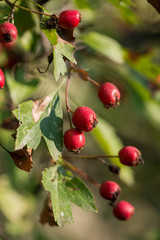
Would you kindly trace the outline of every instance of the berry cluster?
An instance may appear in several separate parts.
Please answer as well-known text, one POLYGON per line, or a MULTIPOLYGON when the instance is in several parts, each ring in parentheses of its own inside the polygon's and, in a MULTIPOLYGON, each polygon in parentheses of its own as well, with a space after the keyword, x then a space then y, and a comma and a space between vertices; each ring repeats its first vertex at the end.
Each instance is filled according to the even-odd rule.
MULTIPOLYGON (((113 213, 116 218, 120 220, 129 220, 132 216, 133 215, 135 210, 134 208, 129 202, 122 200, 118 202, 121 192, 121 190, 120 186, 116 183, 112 181, 105 181, 107 182, 103 182, 100 187, 100 192, 101 196, 105 199, 110 200, 110 204, 113 208, 113 213)), ((143 158, 142 160, 141 152, 136 148, 132 146, 125 146, 127 147, 123 147, 119 152, 118 156, 121 163, 127 166, 135 166, 139 164, 139 163, 143 163, 143 158)))
MULTIPOLYGON (((96 114, 93 110, 88 107, 84 106, 82 106, 77 108, 74 112, 72 117, 72 121, 76 129, 70 129, 65 132, 64 137, 64 143, 67 149, 72 152, 77 153, 82 149, 85 143, 85 137, 83 133, 84 130, 84 132, 88 132, 94 129, 96 126, 98 122, 96 114)), ((101 101, 107 109, 116 107, 119 103, 120 97, 120 93, 116 86, 109 82, 107 82, 99 86, 98 95, 101 101)))
POLYGON ((116 218, 120 220, 129 220, 132 216, 134 213, 134 208, 129 202, 122 200, 118 202, 118 199, 121 193, 121 189, 119 185, 115 182, 111 181, 107 181, 103 183, 102 183, 100 187, 100 192, 101 196, 105 199, 110 200, 110 204, 113 208, 113 213, 116 218))
MULTIPOLYGON (((84 106, 80 106, 73 112, 67 104, 67 100, 66 103, 68 114, 73 113, 71 120, 69 116, 71 128, 64 132, 64 144, 67 149, 72 152, 78 154, 85 144, 85 137, 84 132, 90 132, 95 128, 98 123, 97 116, 95 112, 91 108, 84 106), (73 123, 74 129, 72 126, 73 123)), ((103 198, 109 200, 110 204, 113 208, 113 213, 115 217, 121 220, 129 220, 134 213, 134 207, 129 203, 123 200, 118 202, 121 192, 122 192, 120 186, 116 183, 112 181, 105 181, 100 186, 100 193, 103 198)), ((73 68, 79 75, 83 80, 91 82, 98 86, 97 94, 100 100, 107 109, 118 107, 121 95, 117 87, 113 84, 109 82, 105 82, 104 84, 100 85, 90 78, 86 72, 79 69, 73 68)), ((72 32, 78 25, 81 21, 81 16, 79 12, 75 10, 67 10, 60 13, 59 18, 55 15, 52 16, 47 23, 49 28, 56 28, 57 26, 63 29, 71 29, 72 32)), ((132 146, 126 146, 120 150, 118 156, 121 163, 127 166, 135 166, 143 162, 142 156, 140 151, 136 148, 132 146)), ((0 42, 3 46, 8 47, 13 46, 16 40, 17 36, 17 29, 14 24, 7 22, 0 25, 0 42)), ((5 79, 3 71, 0 68, 0 88, 3 88, 5 83, 5 79)), ((51 59, 52 61, 52 54, 51 59)))
MULTIPOLYGON (((78 153, 83 147, 85 143, 85 137, 83 132, 89 132, 95 128, 98 122, 97 117, 94 111, 88 107, 84 106, 79 107, 73 112, 72 121, 73 125, 77 128, 72 128, 67 130, 64 134, 64 144, 66 148, 70 151, 74 153, 78 153)), ((135 209, 129 202, 122 200, 118 202, 121 192, 122 192, 120 186, 116 182, 110 181, 105 181, 100 186, 100 195, 105 199, 109 200, 110 204, 113 208, 113 213, 116 218, 120 220, 129 220, 134 213, 135 209)), ((117 87, 113 84, 109 82, 106 82, 100 86, 97 82, 96 85, 99 87, 98 92, 98 96, 106 109, 114 108, 118 106, 120 101, 121 95, 117 87)), ((136 148, 132 146, 127 146, 122 148, 119 152, 118 156, 121 163, 127 166, 135 166, 143 162, 142 156, 140 151, 136 148)), ((80 20, 80 15, 77 11, 69 10, 70 11, 65 11, 60 14, 59 19, 59 25, 64 28, 68 29, 69 28, 75 28, 79 24, 80 20)), ((74 68, 78 73, 80 77, 84 80, 90 80, 93 84, 95 81, 89 78, 87 73, 81 69, 78 70, 74 68)), ((70 108, 68 106, 68 111, 72 112, 70 108)))

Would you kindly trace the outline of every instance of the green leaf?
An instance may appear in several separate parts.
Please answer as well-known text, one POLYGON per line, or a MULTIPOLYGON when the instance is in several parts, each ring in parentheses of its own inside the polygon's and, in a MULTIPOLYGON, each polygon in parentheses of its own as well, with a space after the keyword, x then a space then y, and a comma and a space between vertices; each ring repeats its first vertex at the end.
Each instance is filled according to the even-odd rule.
POLYGON ((75 48, 73 45, 66 41, 60 38, 57 34, 55 29, 48 30, 43 29, 43 31, 51 43, 53 48, 53 53, 54 71, 54 76, 57 82, 61 74, 64 76, 64 75, 67 71, 64 57, 68 59, 70 61, 76 64, 76 61, 73 55, 75 48))
POLYGON ((71 223, 73 222, 73 218, 70 204, 71 202, 86 211, 96 211, 96 208, 94 203, 94 199, 92 194, 88 189, 86 185, 78 178, 71 176, 71 174, 67 174, 67 173, 62 166, 61 168, 58 164, 53 167, 48 168, 50 169, 45 169, 42 174, 42 182, 44 186, 45 190, 49 191, 51 193, 52 207, 55 220, 60 227, 64 226, 67 222, 71 223))
POLYGON ((43 99, 36 101, 28 101, 23 103, 19 105, 17 110, 13 111, 15 116, 21 123, 17 131, 17 135, 15 143, 15 150, 22 149, 26 144, 29 148, 36 149, 41 141, 41 137, 43 136, 49 151, 52 157, 57 160, 59 155, 61 155, 63 143, 62 139, 63 135, 62 130, 63 125, 62 116, 62 112, 60 100, 57 92, 50 95, 43 99))
POLYGON ((34 93, 39 82, 37 79, 32 79, 31 81, 27 82, 24 76, 24 69, 22 68, 17 68, 15 74, 15 76, 11 75, 11 73, 9 72, 5 72, 5 74, 7 81, 6 80, 9 89, 11 98, 15 106, 19 104, 18 103, 22 102, 22 101, 30 96, 34 93))
POLYGON ((79 39, 81 40, 87 45, 92 48, 97 52, 101 54, 109 59, 114 62, 119 64, 123 64, 124 62, 123 50, 120 44, 115 40, 105 35, 95 32, 88 32, 90 33, 86 33, 80 36, 79 39))
MULTIPOLYGON (((106 155, 118 155, 119 150, 123 147, 123 145, 120 139, 116 133, 114 128, 106 121, 103 119, 99 118, 99 123, 96 127, 92 132, 93 135, 100 146, 106 155)), ((134 182, 133 172, 131 168, 128 167, 121 164, 118 158, 110 158, 110 161, 121 168, 120 175, 121 180, 122 180, 128 185, 132 185, 134 182)))

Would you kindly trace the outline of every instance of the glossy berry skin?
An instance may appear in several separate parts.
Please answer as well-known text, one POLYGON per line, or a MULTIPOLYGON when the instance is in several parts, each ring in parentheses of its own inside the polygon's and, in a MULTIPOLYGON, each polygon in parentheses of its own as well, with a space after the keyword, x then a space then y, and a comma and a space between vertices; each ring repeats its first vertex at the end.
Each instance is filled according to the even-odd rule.
POLYGON ((132 216, 134 214, 135 208, 128 202, 123 200, 121 201, 114 207, 113 208, 113 213, 116 218, 120 220, 129 220, 132 216))
POLYGON ((6 22, 6 23, 1 24, 0 27, 0 42, 5 46, 12 46, 14 43, 17 37, 17 28, 11 23, 6 22))
POLYGON ((84 106, 80 106, 82 107, 78 107, 74 112, 72 117, 72 121, 75 127, 78 129, 82 131, 88 132, 92 130, 97 124, 98 123, 96 115, 94 111, 88 107, 84 106))
POLYGON ((143 158, 142 160, 141 152, 136 148, 132 146, 127 146, 123 148, 119 151, 119 159, 122 164, 129 166, 135 166, 141 163, 143 163, 143 158))
POLYGON ((108 200, 112 200, 112 201, 114 200, 115 201, 119 196, 121 192, 121 190, 120 186, 116 183, 112 181, 107 181, 103 183, 102 183, 100 187, 100 193, 102 197, 108 200))
POLYGON ((119 101, 121 96, 119 91, 117 87, 113 84, 109 82, 105 82, 107 83, 102 84, 99 89, 98 94, 99 97, 101 101, 107 109, 112 108, 114 108, 118 106, 119 105, 119 101))
POLYGON ((60 13, 58 22, 59 26, 65 29, 73 29, 78 26, 81 20, 81 15, 78 11, 74 10, 68 10, 64 11, 60 13))
POLYGON ((0 88, 3 88, 5 83, 5 79, 3 71, 0 69, 0 88))
POLYGON ((67 149, 72 152, 77 153, 82 149, 85 143, 85 138, 84 133, 80 130, 73 128, 75 129, 69 129, 65 132, 64 137, 64 144, 67 149))

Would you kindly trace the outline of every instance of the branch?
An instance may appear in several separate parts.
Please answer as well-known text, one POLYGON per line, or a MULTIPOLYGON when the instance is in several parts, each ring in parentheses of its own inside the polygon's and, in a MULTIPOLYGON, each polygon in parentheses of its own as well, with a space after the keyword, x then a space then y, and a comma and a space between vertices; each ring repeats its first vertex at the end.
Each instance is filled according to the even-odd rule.
POLYGON ((157 10, 160 14, 160 1, 158 0, 146 0, 157 10))
POLYGON ((100 184, 98 183, 87 174, 87 173, 76 167, 69 162, 63 158, 63 161, 64 165, 65 165, 71 170, 87 180, 88 181, 92 183, 95 187, 100 188, 100 184))

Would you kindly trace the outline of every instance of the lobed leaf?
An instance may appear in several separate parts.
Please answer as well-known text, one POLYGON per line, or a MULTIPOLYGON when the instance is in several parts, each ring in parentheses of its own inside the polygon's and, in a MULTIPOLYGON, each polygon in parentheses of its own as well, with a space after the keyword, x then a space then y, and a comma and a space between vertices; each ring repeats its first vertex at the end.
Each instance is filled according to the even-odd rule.
POLYGON ((57 223, 60 227, 64 226, 67 222, 72 223, 73 222, 73 218, 70 204, 71 202, 76 205, 80 207, 84 210, 87 211, 91 210, 92 211, 96 211, 96 208, 94 203, 94 199, 92 194, 88 189, 86 185, 78 178, 74 177, 71 175, 67 174, 67 173, 62 166, 61 168, 58 164, 54 166, 44 170, 42 174, 42 182, 45 189, 46 190, 50 192, 51 196, 52 206, 54 218, 57 223))
POLYGON ((23 103, 18 106, 18 109, 14 110, 13 112, 15 116, 21 123, 21 124, 17 130, 17 134, 15 144, 15 150, 21 149, 25 146, 32 149, 36 149, 41 141, 41 137, 43 136, 49 151, 52 157, 57 160, 59 155, 61 155, 63 143, 62 139, 63 135, 62 130, 63 125, 62 116, 62 112, 61 105, 58 93, 56 92, 41 100, 37 101, 28 101, 23 103))
POLYGON ((72 44, 64 40, 58 36, 55 29, 47 30, 43 29, 43 31, 51 43, 53 48, 53 53, 54 71, 54 77, 57 82, 60 76, 61 75, 65 76, 64 75, 67 71, 65 62, 65 58, 66 58, 70 61, 76 64, 76 61, 73 55, 75 48, 72 44))

